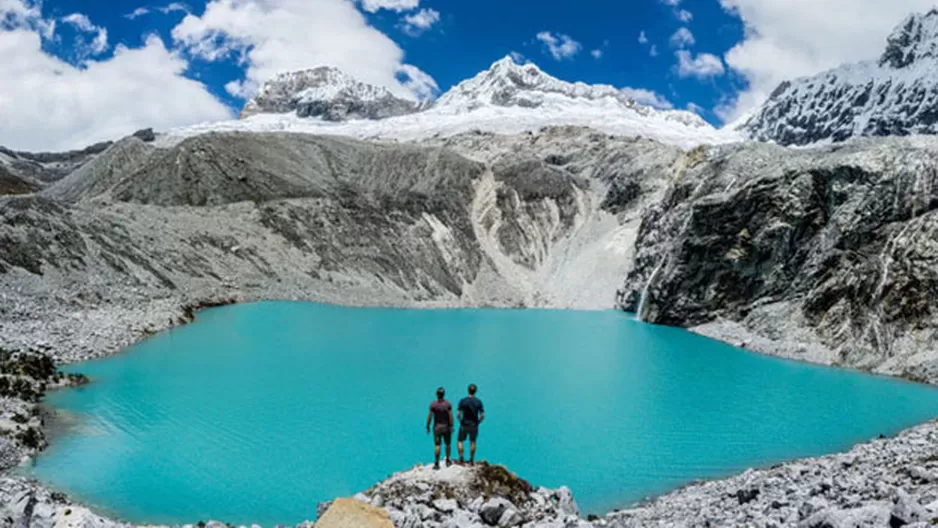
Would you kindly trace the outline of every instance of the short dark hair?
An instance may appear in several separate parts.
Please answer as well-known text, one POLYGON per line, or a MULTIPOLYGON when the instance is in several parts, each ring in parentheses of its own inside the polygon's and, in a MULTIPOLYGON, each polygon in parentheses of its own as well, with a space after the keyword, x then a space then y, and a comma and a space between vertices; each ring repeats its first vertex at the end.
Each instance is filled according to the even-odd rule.
POLYGON ((470 395, 474 395, 475 394, 477 390, 477 386, 474 384, 470 384, 468 387, 468 391, 470 395))
POLYGON ((439 387, 436 391, 437 396, 441 398, 445 395, 445 390, 443 387, 439 387))

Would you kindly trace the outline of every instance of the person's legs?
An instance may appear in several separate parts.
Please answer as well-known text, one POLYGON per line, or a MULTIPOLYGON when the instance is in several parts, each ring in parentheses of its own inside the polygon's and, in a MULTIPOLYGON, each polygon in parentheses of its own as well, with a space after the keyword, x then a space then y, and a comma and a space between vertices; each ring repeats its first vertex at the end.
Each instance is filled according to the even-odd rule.
POLYGON ((474 463, 474 461, 476 450, 476 444, 478 433, 478 427, 469 432, 470 446, 470 463, 474 463))
POLYGON ((457 449, 459 457, 459 462, 460 464, 464 463, 464 450, 463 443, 466 439, 466 432, 465 428, 461 426, 458 433, 457 442, 457 449))
POLYGON ((445 437, 446 449, 446 460, 447 466, 451 466, 451 448, 452 430, 453 429, 449 428, 446 433, 445 437))
POLYGON ((438 430, 434 430, 435 455, 435 461, 434 468, 439 470, 439 463, 441 451, 441 446, 442 436, 438 430))

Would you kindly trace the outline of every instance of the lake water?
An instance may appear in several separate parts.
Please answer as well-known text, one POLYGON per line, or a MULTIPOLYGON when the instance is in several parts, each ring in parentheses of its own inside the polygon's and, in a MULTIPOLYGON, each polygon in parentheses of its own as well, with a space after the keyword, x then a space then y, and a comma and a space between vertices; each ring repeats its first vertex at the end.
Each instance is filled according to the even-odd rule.
POLYGON ((53 393, 48 402, 80 419, 34 465, 36 477, 106 512, 134 522, 178 523, 212 519, 269 525, 314 519, 318 502, 364 490, 390 474, 433 459, 432 440, 424 432, 427 409, 437 386, 444 385, 454 405, 473 381, 488 413, 479 438, 478 458, 505 464, 538 486, 570 485, 584 512, 603 513, 694 480, 729 475, 749 467, 843 450, 856 443, 938 417, 938 390, 895 380, 763 357, 679 330, 642 324, 620 312, 460 310, 424 311, 344 308, 306 303, 264 303, 218 308, 199 314, 196 322, 149 339, 120 356, 71 367, 93 377, 93 386, 53 393))

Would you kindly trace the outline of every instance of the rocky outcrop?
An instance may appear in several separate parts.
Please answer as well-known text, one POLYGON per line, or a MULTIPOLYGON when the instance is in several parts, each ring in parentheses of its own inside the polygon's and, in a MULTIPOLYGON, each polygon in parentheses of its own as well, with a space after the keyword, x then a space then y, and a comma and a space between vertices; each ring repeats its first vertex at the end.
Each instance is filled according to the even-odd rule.
POLYGON ((363 83, 332 67, 318 68, 281 74, 263 85, 256 96, 248 102, 241 114, 243 118, 262 113, 293 113, 302 118, 311 117, 320 118, 326 121, 344 121, 350 119, 380 119, 412 113, 420 109, 422 104, 396 96, 386 88, 363 83))
POLYGON ((395 528, 386 510, 372 506, 365 502, 354 499, 340 498, 332 502, 325 512, 316 523, 317 528, 395 528))
POLYGON ((783 145, 804 145, 820 142, 841 142, 853 137, 868 136, 900 136, 938 133, 938 77, 935 72, 938 65, 938 9, 927 13, 912 15, 902 22, 888 38, 886 50, 877 62, 866 62, 842 66, 815 76, 782 83, 771 95, 766 103, 740 128, 752 138, 761 141, 773 141, 783 145))
POLYGON ((638 239, 635 265, 621 293, 621 307, 633 311, 643 304, 642 317, 652 322, 686 327, 761 351, 804 360, 863 368, 933 382, 938 381, 938 368, 934 330, 938 324, 931 301, 938 283, 933 268, 938 254, 931 241, 938 226, 935 165, 938 161, 938 140, 924 139, 913 141, 895 139, 858 141, 842 147, 794 151, 766 145, 746 145, 698 150, 690 156, 688 167, 670 186, 662 202, 646 213, 638 239))
MULTIPOLYGON (((393 475, 369 490, 355 496, 360 500, 388 512, 395 526, 434 528, 453 526, 474 527, 496 526, 501 528, 522 527, 587 527, 591 525, 580 519, 577 505, 569 489, 565 488, 554 490, 534 487, 502 466, 481 463, 475 466, 454 466, 437 471, 428 466, 419 466, 411 470, 393 475)), ((334 502, 328 511, 335 507, 334 502)))

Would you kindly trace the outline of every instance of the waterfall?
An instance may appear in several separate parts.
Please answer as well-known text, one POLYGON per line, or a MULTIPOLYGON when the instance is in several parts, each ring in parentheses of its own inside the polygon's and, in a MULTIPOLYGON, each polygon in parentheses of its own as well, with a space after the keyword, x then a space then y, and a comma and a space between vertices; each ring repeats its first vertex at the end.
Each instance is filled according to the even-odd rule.
POLYGON ((644 316, 646 304, 650 289, 653 283, 663 268, 667 258, 662 258, 658 265, 654 270, 643 288, 638 307, 635 316, 636 320, 640 321, 644 321, 644 316))

